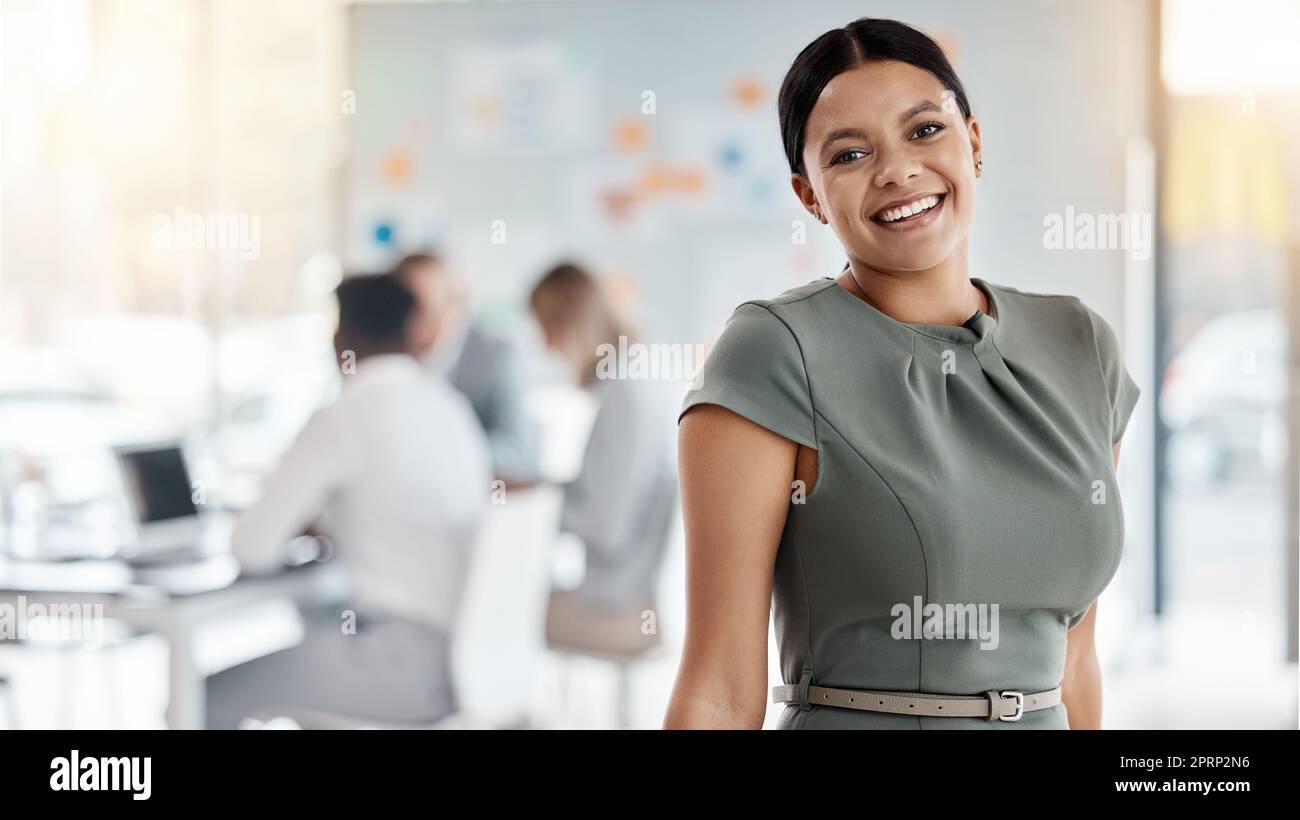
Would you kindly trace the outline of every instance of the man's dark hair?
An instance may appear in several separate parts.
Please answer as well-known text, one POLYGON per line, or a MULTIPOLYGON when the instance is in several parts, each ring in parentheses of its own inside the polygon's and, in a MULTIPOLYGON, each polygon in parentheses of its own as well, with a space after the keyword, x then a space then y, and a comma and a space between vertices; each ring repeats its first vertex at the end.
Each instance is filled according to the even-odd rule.
POLYGON ((394 274, 373 274, 348 277, 337 287, 339 334, 352 344, 370 351, 403 351, 406 345, 408 322, 415 308, 415 299, 394 274))

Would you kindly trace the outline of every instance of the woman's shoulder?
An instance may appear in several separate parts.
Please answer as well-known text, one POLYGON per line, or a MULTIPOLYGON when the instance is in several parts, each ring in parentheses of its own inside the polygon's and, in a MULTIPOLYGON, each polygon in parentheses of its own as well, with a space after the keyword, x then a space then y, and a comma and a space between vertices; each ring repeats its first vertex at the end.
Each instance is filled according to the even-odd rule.
POLYGON ((804 329, 817 326, 817 318, 827 301, 826 294, 839 285, 832 278, 822 278, 786 290, 776 296, 751 298, 737 305, 725 323, 719 340, 744 336, 748 341, 757 336, 777 337, 771 341, 777 344, 794 343, 804 329))
POLYGON ((999 333, 1004 342, 1009 335, 1022 336, 1028 341, 1041 341, 1047 336, 1092 337, 1092 317, 1096 315, 1078 296, 1066 293, 1036 291, 982 280, 993 290, 1001 313, 999 333))
POLYGON ((827 292, 831 288, 838 286, 834 279, 829 277, 822 277, 802 285, 790 288, 775 296, 754 298, 745 301, 736 307, 736 313, 747 307, 756 307, 778 314, 788 313, 792 309, 810 309, 822 302, 818 297, 827 292))
POLYGON ((1004 284, 981 280, 995 290, 1002 297, 1047 311, 1053 310, 1072 311, 1077 312, 1078 308, 1082 303, 1077 296, 1065 293, 1033 291, 1004 284))
POLYGON ((1038 292, 988 282, 995 291, 1001 307, 1012 319, 1000 324, 999 344, 1010 350, 1031 351, 1056 355, 1069 355, 1090 361, 1100 360, 1103 370, 1111 370, 1122 357, 1118 334, 1101 312, 1074 294, 1038 292))
POLYGON ((701 404, 720 405, 784 437, 809 447, 816 448, 811 397, 799 331, 817 311, 818 295, 837 285, 831 278, 789 289, 776 297, 752 299, 742 303, 734 310, 698 372, 682 403, 679 418, 694 406, 701 404))

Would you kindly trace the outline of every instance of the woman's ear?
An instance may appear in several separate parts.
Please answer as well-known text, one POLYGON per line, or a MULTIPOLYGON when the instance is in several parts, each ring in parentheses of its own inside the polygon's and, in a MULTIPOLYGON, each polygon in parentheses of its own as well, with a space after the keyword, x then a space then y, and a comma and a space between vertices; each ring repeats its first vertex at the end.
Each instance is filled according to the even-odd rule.
POLYGON ((794 173, 791 177, 792 188, 804 207, 820 221, 822 219, 820 207, 817 201, 816 194, 811 184, 802 173, 794 173))

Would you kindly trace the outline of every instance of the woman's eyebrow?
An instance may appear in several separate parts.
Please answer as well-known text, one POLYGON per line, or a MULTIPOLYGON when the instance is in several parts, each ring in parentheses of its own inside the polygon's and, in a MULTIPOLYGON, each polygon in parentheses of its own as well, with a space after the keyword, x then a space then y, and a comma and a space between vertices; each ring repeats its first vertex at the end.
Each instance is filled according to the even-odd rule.
POLYGON ((909 120, 918 114, 925 112, 943 112, 942 107, 932 101, 926 100, 917 103, 908 109, 900 116, 898 121, 899 125, 905 124, 909 120))
POLYGON ((847 138, 853 138, 866 139, 866 133, 859 129, 854 127, 843 127, 830 132, 824 139, 821 146, 822 150, 832 143, 840 139, 847 138))
MULTIPOLYGON (((830 132, 822 142, 821 147, 822 151, 829 145, 839 139, 850 138, 866 139, 866 133, 855 127, 843 127, 830 132)), ((917 115, 924 112, 943 112, 942 107, 932 101, 926 100, 917 103, 906 110, 899 118, 898 123, 902 125, 917 115)))

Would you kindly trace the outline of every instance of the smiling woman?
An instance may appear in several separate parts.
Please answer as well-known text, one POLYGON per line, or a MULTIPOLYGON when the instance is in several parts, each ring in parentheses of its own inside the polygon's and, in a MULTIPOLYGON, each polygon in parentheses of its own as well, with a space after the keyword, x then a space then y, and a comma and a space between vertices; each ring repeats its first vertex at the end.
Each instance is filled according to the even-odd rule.
MULTIPOLYGON (((903 274, 925 271, 932 286, 945 286, 939 300, 918 291, 912 305, 898 304, 901 312, 925 321, 920 312, 979 299, 965 272, 966 237, 973 214, 975 180, 981 172, 979 123, 971 114, 965 92, 936 44, 931 49, 903 50, 896 59, 855 60, 826 81, 816 96, 800 83, 788 82, 782 90, 780 108, 794 191, 806 208, 836 231, 853 265, 853 280, 872 298, 899 302, 910 288, 897 288, 903 274)), ((828 69, 828 55, 805 52, 815 76, 828 69)))
POLYGON ((773 690, 782 728, 1073 728, 1098 725, 1100 696, 1092 634, 1096 599, 1119 567, 1124 528, 1113 459, 1139 394, 1110 325, 1074 296, 1023 291, 969 275, 966 244, 981 170, 979 125, 948 59, 930 37, 897 21, 864 19, 822 35, 798 55, 783 82, 778 107, 793 191, 807 210, 833 230, 848 257, 843 270, 771 298, 746 301, 733 314, 681 407, 679 443, 689 582, 686 644, 665 726, 761 726, 765 715, 767 620, 773 604, 783 684, 773 690), (923 640, 891 630, 897 604, 998 609, 1001 613, 992 639, 923 640))

